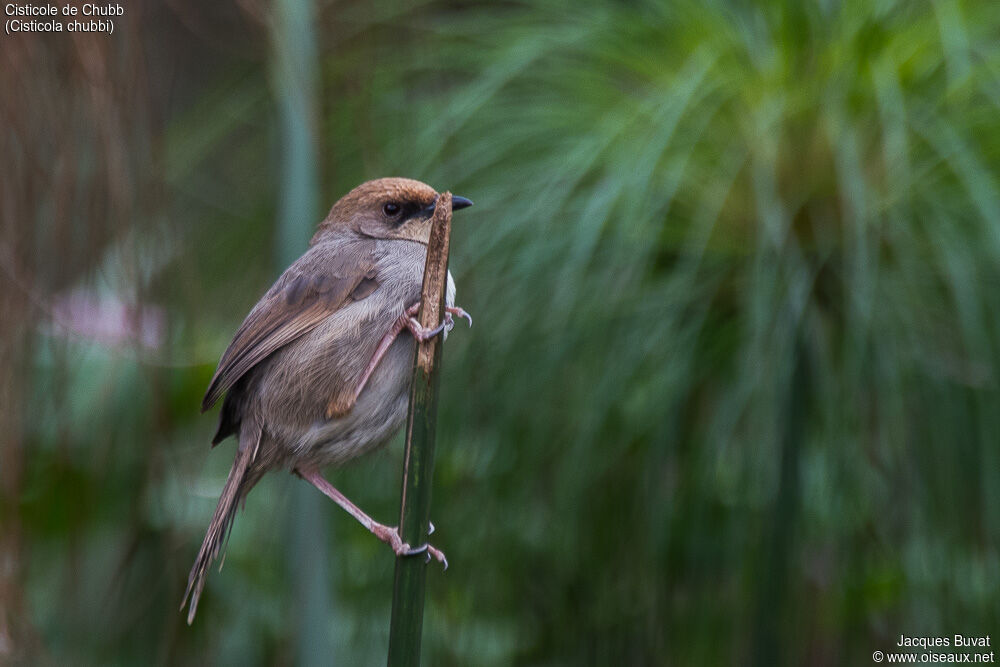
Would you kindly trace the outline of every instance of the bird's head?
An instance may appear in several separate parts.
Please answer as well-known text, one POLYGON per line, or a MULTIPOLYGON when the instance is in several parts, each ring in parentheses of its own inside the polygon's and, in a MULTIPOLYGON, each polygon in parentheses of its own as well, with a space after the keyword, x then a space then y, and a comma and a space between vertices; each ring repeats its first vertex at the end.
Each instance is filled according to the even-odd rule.
MULTIPOLYGON (((379 239, 401 239, 427 243, 430 235, 431 220, 439 195, 433 188, 419 181, 403 178, 383 178, 366 182, 356 187, 336 202, 312 239, 313 244, 327 234, 342 230, 351 230, 362 235, 379 239)), ((452 209, 457 210, 473 205, 469 199, 455 196, 452 200, 452 209)))

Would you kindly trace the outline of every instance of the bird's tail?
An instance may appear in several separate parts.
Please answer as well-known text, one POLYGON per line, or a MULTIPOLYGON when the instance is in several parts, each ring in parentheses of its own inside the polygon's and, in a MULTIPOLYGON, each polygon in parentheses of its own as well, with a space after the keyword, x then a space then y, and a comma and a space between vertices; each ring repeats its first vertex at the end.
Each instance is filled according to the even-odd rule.
POLYGON ((189 599, 187 621, 189 625, 193 622, 200 596, 204 587, 209 568, 223 550, 234 521, 240 502, 249 490, 248 479, 248 470, 256 456, 260 441, 260 430, 258 429, 252 442, 247 442, 243 437, 247 430, 241 429, 240 442, 235 460, 227 479, 217 506, 194 564, 189 575, 187 587, 180 609, 183 610, 189 599))

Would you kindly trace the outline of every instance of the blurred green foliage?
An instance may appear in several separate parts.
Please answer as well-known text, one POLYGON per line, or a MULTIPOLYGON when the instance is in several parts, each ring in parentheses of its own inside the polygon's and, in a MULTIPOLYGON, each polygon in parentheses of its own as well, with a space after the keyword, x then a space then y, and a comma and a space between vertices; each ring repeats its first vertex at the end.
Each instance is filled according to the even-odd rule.
MULTIPOLYGON (((316 16, 320 57, 320 189, 327 204, 368 177, 407 175, 476 200, 455 222, 451 267, 476 328, 455 331, 446 345, 432 516, 452 568, 429 572, 423 647, 427 665, 863 664, 907 635, 987 634, 1000 626, 1000 180, 1000 5, 988 1, 630 2, 331 3, 316 16)), ((274 474, 254 490, 236 524, 223 572, 211 575, 195 626, 187 628, 175 607, 231 460, 232 441, 208 451, 215 416, 197 414, 201 393, 237 324, 277 274, 273 262, 282 153, 268 7, 248 0, 230 8, 182 2, 130 12, 131 25, 102 50, 104 88, 68 54, 3 42, 27 117, 12 124, 8 201, 23 201, 23 217, 4 211, 4 269, 31 330, 6 330, 5 347, 31 360, 11 381, 20 425, 7 446, 19 450, 16 512, 4 508, 4 526, 16 532, 20 616, 12 623, 20 660, 57 664, 290 664, 296 662, 295 552, 289 549, 293 478, 274 474), (76 287, 164 312, 161 346, 98 343, 51 325, 47 303, 76 287), (117 122, 59 124, 47 85, 83 105, 107 91, 117 122), (47 120, 79 145, 69 153, 38 138, 47 120), (54 266, 48 247, 63 221, 62 239, 70 260, 54 266), (67 210, 52 193, 48 179, 70 179, 67 210), (48 177, 30 166, 43 155, 69 175, 48 177)), ((333 537, 325 583, 335 602, 325 623, 341 664, 380 664, 386 653, 393 560, 387 550, 330 503, 320 515, 333 537)), ((398 515, 399 442, 329 477, 351 498, 382 521, 398 515)))

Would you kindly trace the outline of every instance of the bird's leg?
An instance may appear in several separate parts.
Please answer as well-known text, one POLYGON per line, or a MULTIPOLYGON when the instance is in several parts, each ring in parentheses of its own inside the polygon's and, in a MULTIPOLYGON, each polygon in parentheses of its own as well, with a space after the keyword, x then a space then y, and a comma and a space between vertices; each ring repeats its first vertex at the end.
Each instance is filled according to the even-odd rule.
POLYGON ((398 318, 390 329, 381 339, 356 388, 351 403, 353 405, 364 388, 375 369, 393 342, 406 325, 406 320, 409 316, 409 310, 398 318))
POLYGON ((389 545, 397 556, 411 556, 426 553, 428 562, 432 556, 447 568, 448 563, 444 553, 429 544, 425 544, 412 549, 409 544, 403 542, 397 528, 384 525, 376 522, 327 481, 316 469, 297 467, 293 470, 297 475, 310 483, 325 495, 334 501, 379 539, 389 545))
POLYGON ((409 307, 394 323, 390 329, 380 341, 359 382, 351 401, 352 407, 360 395, 377 366, 395 339, 405 328, 409 329, 413 336, 420 341, 426 340, 440 333, 447 327, 449 331, 453 324, 452 314, 468 319, 471 328, 473 318, 461 308, 451 307, 446 308, 446 319, 440 326, 433 329, 426 329, 414 318, 419 310, 420 303, 418 302, 409 307))

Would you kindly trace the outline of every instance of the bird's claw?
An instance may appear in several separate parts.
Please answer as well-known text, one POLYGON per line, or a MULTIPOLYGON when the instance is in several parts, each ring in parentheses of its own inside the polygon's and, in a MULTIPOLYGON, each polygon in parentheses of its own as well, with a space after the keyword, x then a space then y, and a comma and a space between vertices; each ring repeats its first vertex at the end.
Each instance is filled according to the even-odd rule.
POLYGON ((454 317, 463 318, 467 320, 471 329, 473 322, 471 315, 466 311, 460 307, 446 307, 443 322, 438 327, 431 329, 424 328, 415 317, 419 311, 420 301, 409 307, 406 311, 407 319, 405 320, 406 326, 417 340, 421 341, 425 341, 444 331, 450 332, 453 328, 455 324, 454 317))
POLYGON ((425 556, 425 563, 430 563, 433 558, 443 564, 443 569, 447 570, 448 566, 448 562, 444 552, 434 547, 427 542, 417 547, 411 548, 408 543, 402 543, 400 550, 396 551, 397 556, 409 557, 423 555, 425 556))
POLYGON ((422 547, 418 548, 420 553, 426 553, 426 563, 430 562, 432 557, 443 565, 443 570, 448 570, 448 562, 444 552, 434 547, 428 543, 425 543, 422 547))
POLYGON ((471 329, 473 322, 471 315, 466 311, 460 307, 446 307, 446 319, 453 321, 451 316, 453 315, 467 320, 471 329))
POLYGON ((412 547, 402 540, 397 528, 378 524, 371 531, 381 540, 389 544, 397 556, 406 557, 425 555, 425 561, 430 562, 432 558, 443 564, 445 571, 449 565, 445 553, 426 542, 418 547, 412 547))
POLYGON ((401 552, 397 552, 397 555, 402 556, 409 557, 426 554, 426 560, 428 563, 430 559, 429 544, 425 543, 418 547, 413 548, 409 547, 408 543, 402 543, 403 548, 401 552))
POLYGON ((411 317, 408 321, 407 327, 415 338, 422 342, 430 339, 444 331, 448 324, 447 320, 441 323, 438 327, 431 329, 424 328, 415 318, 411 317))

